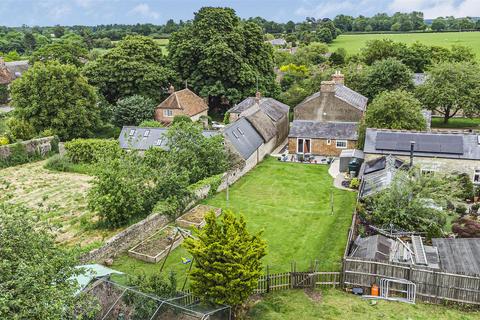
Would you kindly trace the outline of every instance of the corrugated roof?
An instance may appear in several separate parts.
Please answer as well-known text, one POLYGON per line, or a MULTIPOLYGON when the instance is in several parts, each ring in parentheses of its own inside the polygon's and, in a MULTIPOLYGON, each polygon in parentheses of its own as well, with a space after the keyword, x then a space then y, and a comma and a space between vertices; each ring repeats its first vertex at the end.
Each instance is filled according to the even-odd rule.
POLYGON ((156 109, 181 109, 185 114, 189 116, 193 116, 202 112, 208 110, 208 106, 203 99, 187 88, 179 91, 174 92, 161 103, 157 107, 156 109))
POLYGON ((262 144, 263 140, 261 136, 247 119, 241 118, 233 123, 227 126, 224 130, 224 135, 230 142, 234 148, 244 159, 248 159, 262 144))
MULTIPOLYGON (((141 150, 146 150, 152 147, 159 147, 165 149, 167 144, 167 140, 164 134, 169 130, 166 128, 161 128, 128 126, 124 126, 119 136, 120 147, 124 149, 141 150)), ((201 133, 206 137, 209 137, 221 134, 217 131, 205 130, 201 133)))
POLYGON ((273 122, 266 114, 266 113, 260 110, 250 115, 246 116, 246 118, 253 126, 261 136, 265 143, 269 141, 277 135, 277 130, 273 122))
POLYGON ((356 140, 358 139, 357 129, 358 125, 357 123, 349 122, 323 122, 303 120, 294 120, 290 129, 289 137, 299 137, 308 138, 329 139, 356 140))
POLYGON ((437 247, 440 258, 441 269, 448 272, 475 275, 480 275, 480 238, 459 238, 455 239, 443 238, 437 238, 432 240, 434 246, 437 247))
POLYGON ((422 132, 376 129, 368 128, 366 131, 366 136, 364 149, 364 153, 377 154, 410 155, 409 146, 411 141, 415 141, 414 155, 421 157, 430 157, 450 159, 459 159, 480 160, 480 139, 478 134, 474 133, 452 132, 422 132))

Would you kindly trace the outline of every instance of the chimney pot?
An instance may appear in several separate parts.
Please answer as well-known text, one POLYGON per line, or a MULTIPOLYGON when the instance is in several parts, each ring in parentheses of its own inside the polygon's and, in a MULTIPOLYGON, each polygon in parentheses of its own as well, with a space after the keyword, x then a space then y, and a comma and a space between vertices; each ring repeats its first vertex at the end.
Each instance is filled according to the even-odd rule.
POLYGON ((333 81, 337 84, 345 85, 344 84, 344 76, 340 71, 336 71, 332 76, 332 81, 333 81))
POLYGON ((170 85, 168 89, 168 93, 171 94, 173 94, 175 91, 175 89, 173 85, 170 85))
POLYGON ((258 103, 260 101, 261 97, 261 94, 258 90, 255 95, 255 101, 258 103))

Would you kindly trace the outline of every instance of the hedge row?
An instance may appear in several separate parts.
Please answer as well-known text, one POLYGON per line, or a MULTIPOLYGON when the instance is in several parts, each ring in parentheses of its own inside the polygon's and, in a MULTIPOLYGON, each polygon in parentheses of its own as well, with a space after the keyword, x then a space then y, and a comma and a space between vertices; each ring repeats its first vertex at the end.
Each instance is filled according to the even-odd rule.
POLYGON ((95 139, 75 139, 65 143, 66 155, 72 163, 82 163, 89 164, 96 163, 105 159, 110 159, 119 158, 124 151, 121 149, 117 140, 95 139))

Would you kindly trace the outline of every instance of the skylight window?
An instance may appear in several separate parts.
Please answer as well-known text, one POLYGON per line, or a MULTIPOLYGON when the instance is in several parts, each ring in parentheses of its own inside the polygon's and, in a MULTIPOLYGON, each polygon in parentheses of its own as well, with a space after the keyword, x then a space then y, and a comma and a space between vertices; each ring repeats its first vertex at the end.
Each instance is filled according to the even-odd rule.
POLYGON ((239 139, 239 138, 238 134, 234 131, 232 132, 234 136, 238 139, 239 139))
POLYGON ((242 128, 237 128, 238 132, 242 135, 246 135, 244 133, 241 129, 242 128))
POLYGON ((160 146, 162 143, 162 139, 160 138, 156 140, 155 144, 156 146, 160 146))
POLYGON ((129 136, 133 136, 135 134, 136 130, 135 129, 131 129, 129 133, 129 136))
POLYGON ((150 130, 146 130, 143 135, 143 137, 148 137, 150 133, 150 130))

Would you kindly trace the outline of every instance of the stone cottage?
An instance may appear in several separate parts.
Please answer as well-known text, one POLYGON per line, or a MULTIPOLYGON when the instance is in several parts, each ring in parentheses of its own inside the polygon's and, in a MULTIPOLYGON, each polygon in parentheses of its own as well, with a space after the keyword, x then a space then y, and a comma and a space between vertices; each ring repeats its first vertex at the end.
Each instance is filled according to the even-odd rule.
POLYGON ((200 117, 208 115, 208 106, 204 99, 200 97, 187 88, 175 92, 174 86, 170 86, 169 91, 169 97, 168 97, 156 107, 154 118, 157 121, 168 124, 172 122, 174 117, 178 115, 184 115, 189 117, 193 121, 198 121, 200 117))
POLYGON ((366 161, 372 160, 385 155, 392 155, 403 161, 408 163, 410 160, 411 149, 413 143, 413 164, 419 166, 423 172, 460 173, 467 173, 475 184, 480 185, 480 134, 472 132, 455 132, 435 131, 425 132, 392 130, 388 129, 375 129, 367 128, 366 133, 364 152, 366 161))
POLYGON ((358 127, 358 122, 363 118, 368 99, 362 95, 350 89, 344 85, 344 77, 340 72, 336 72, 332 77, 332 81, 322 81, 320 91, 308 97, 294 108, 294 120, 290 129, 288 145, 289 153, 304 154, 310 154, 328 156, 339 156, 342 150, 354 148, 358 139, 357 131, 358 127))
POLYGON ((320 121, 324 122, 328 121, 353 122, 359 122, 363 117, 367 105, 368 99, 359 93, 349 88, 344 85, 344 76, 337 71, 332 77, 332 81, 322 81, 320 91, 308 97, 295 107, 294 112, 294 119, 299 120, 320 121))

